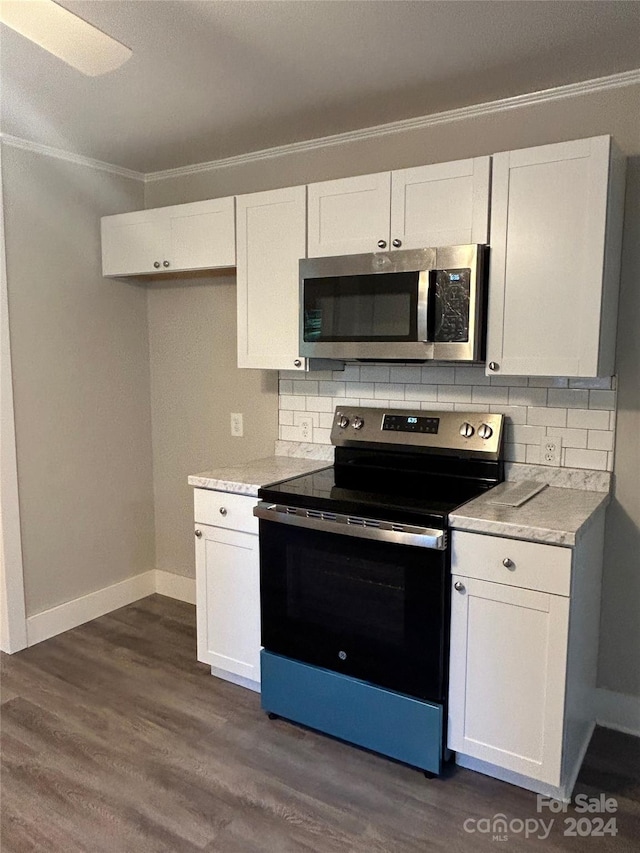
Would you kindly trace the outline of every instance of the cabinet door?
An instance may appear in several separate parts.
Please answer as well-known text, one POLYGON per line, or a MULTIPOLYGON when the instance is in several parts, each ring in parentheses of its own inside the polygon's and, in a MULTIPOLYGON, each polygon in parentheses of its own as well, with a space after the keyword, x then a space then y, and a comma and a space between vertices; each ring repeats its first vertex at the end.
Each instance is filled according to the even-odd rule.
POLYGON ((102 271, 104 276, 134 275, 157 272, 165 258, 164 254, 166 242, 165 224, 157 209, 103 217, 101 221, 102 251, 102 271))
POLYGON ((403 249, 408 249, 488 242, 489 208, 490 157, 483 157, 396 171, 392 173, 391 231, 392 248, 401 248, 394 244, 399 240, 403 249))
POLYGON ((462 583, 464 590, 452 589, 448 747, 452 749, 498 766, 556 786, 560 785, 568 628, 569 598, 458 576, 452 581, 462 583))
POLYGON ((598 376, 610 158, 610 137, 599 137, 495 155, 493 159, 489 309, 487 361, 496 365, 493 371, 506 375, 598 376))
POLYGON ((163 208, 163 212, 167 219, 168 243, 164 250, 171 269, 180 270, 206 269, 236 266, 235 244, 234 198, 230 197, 163 208))
POLYGON ((389 248, 391 172, 362 176, 313 184, 308 186, 308 257, 318 257, 372 252, 389 248), (384 246, 379 246, 379 242, 384 242, 384 246))
POLYGON ((203 534, 196 541, 197 633, 197 660, 209 664, 218 670, 260 683, 260 612, 258 535, 206 525, 197 525, 196 530, 203 534))
POLYGON ((305 257, 306 233, 306 188, 302 186, 241 196, 237 198, 237 283, 238 367, 305 370, 305 360, 299 357, 299 259, 305 257))

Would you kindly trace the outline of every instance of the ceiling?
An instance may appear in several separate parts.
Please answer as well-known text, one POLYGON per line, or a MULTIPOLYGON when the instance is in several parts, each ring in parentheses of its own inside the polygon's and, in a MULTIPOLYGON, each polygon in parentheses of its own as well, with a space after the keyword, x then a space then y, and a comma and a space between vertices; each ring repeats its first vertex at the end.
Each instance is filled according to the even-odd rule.
POLYGON ((0 55, 2 132, 145 173, 229 157, 267 148, 591 79, 640 67, 640 1, 557 0, 553 2, 437 0, 283 0, 60 0, 61 4, 133 49, 133 57, 119 69, 102 77, 87 78, 11 30, 0 25, 0 55))

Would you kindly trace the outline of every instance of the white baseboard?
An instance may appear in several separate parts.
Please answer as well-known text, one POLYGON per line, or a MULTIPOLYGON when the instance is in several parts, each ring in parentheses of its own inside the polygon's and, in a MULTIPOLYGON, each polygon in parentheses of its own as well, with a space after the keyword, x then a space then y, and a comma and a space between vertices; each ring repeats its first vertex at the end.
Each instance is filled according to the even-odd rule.
POLYGON ((597 725, 616 730, 636 736, 640 736, 640 697, 619 693, 602 688, 597 688, 595 692, 595 713, 597 725))
POLYGON ((158 593, 194 605, 196 600, 195 579, 160 570, 151 570, 36 614, 27 618, 27 645, 31 646, 50 638, 154 593, 158 593))
POLYGON ((191 578, 161 570, 155 570, 155 591, 159 594, 167 596, 194 605, 196 604, 196 585, 195 578, 191 578))
POLYGON ((30 646, 57 635, 154 593, 156 589, 155 571, 151 570, 36 614, 27 618, 27 641, 30 646))

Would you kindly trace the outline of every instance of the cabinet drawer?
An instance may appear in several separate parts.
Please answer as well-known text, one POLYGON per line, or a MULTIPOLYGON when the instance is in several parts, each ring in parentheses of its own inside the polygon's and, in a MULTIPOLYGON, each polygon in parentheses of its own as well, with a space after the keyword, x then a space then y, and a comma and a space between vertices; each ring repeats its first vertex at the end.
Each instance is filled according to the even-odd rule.
POLYGON ((258 501, 256 497, 229 493, 205 489, 194 489, 194 517, 196 523, 204 524, 258 534, 258 519, 253 516, 253 509, 258 501))
POLYGON ((570 596, 572 549, 467 532, 454 531, 452 537, 452 573, 487 581, 566 596, 570 596))

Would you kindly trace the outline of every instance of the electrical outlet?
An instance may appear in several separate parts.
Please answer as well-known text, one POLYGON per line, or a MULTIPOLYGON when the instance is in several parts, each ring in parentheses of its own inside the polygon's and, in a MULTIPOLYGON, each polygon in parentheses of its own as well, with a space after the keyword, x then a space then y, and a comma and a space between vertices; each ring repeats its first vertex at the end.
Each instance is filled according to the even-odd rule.
POLYGON ((310 417, 303 417, 299 419, 298 425, 300 433, 300 440, 307 442, 312 442, 313 438, 313 419, 310 417))
POLYGON ((561 436, 545 436, 541 439, 540 448, 540 463, 545 465, 556 466, 560 466, 561 448, 561 436))
POLYGON ((243 437, 243 413, 231 413, 230 417, 231 421, 231 435, 235 437, 243 437))

